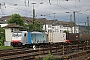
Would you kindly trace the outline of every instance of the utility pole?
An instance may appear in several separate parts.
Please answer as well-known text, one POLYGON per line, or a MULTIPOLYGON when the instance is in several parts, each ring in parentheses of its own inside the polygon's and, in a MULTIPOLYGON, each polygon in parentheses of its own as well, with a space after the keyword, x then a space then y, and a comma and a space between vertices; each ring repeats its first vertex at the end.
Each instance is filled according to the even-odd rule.
POLYGON ((74 33, 76 33, 76 22, 75 11, 73 12, 74 16, 74 33))
MULTIPOLYGON (((45 29, 44 30, 46 33, 46 20, 44 20, 45 29)), ((44 16, 44 19, 46 15, 41 14, 41 16, 44 16)))
POLYGON ((86 23, 88 22, 85 22, 85 30, 86 28, 86 23))
MULTIPOLYGON (((35 30, 35 13, 34 4, 37 4, 35 3, 30 3, 33 4, 33 30, 35 30)), ((29 0, 28 0, 28 4, 29 4, 29 0)), ((44 3, 39 3, 42 4, 44 3)))
POLYGON ((1 2, 0 4, 0 10, 1 8, 1 2))
MULTIPOLYGON (((70 14, 70 23, 71 33, 73 33, 72 26, 72 14, 70 14)), ((67 12, 65 13, 69 13, 71 12, 67 12)))
POLYGON ((45 33, 46 31, 46 19, 44 25, 45 23, 45 33))
POLYGON ((72 28, 72 13, 70 16, 70 21, 71 33, 73 33, 72 28))
POLYGON ((55 18, 55 14, 57 13, 53 13, 54 15, 54 25, 56 25, 55 18))
POLYGON ((90 29, 89 22, 89 17, 87 17, 87 21, 88 31, 88 33, 90 29))
POLYGON ((35 4, 37 3, 32 3, 33 5, 33 30, 35 30, 35 13, 34 4, 35 4))

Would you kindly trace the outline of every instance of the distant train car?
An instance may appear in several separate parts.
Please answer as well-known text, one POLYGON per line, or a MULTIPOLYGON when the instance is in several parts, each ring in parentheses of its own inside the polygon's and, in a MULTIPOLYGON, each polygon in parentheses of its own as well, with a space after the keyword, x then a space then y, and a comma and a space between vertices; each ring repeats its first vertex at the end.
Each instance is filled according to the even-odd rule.
POLYGON ((66 42, 66 33, 61 33, 53 32, 49 32, 48 35, 48 41, 54 43, 66 42))
POLYGON ((69 42, 80 42, 79 35, 79 33, 67 33, 66 36, 66 40, 69 42))
POLYGON ((81 33, 80 36, 80 40, 81 42, 90 41, 90 33, 81 33))

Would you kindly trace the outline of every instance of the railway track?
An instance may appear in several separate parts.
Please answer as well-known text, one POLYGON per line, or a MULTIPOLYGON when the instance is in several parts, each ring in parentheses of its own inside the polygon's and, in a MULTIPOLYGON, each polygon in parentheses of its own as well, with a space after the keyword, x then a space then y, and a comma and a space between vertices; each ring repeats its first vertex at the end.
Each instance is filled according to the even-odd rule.
POLYGON ((81 56, 81 55, 90 53, 89 48, 90 50, 90 46, 85 43, 86 44, 82 44, 70 45, 62 45, 58 44, 44 45, 38 47, 40 48, 37 48, 34 50, 30 48, 21 49, 17 49, 9 50, 0 51, 0 59, 3 60, 36 60, 40 58, 40 59, 44 57, 40 57, 42 56, 46 57, 44 56, 50 53, 56 56, 59 56, 59 58, 63 58, 61 57, 68 59, 68 58, 72 58, 77 56, 81 56))

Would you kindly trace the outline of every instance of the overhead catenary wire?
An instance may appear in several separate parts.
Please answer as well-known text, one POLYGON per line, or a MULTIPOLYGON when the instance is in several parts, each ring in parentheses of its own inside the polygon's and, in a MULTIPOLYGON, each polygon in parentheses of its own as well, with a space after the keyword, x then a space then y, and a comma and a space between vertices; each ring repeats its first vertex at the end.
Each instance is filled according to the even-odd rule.
POLYGON ((28 12, 32 12, 33 11, 29 11, 22 9, 13 7, 7 6, 7 7, 16 9, 28 12))
MULTIPOLYGON (((60 4, 58 4, 62 1, 60 0, 55 1, 58 3, 56 4, 51 2, 53 0, 49 0, 49 3, 48 0, 42 0, 40 1, 45 1, 42 3, 45 3, 47 1, 47 3, 51 4, 50 3, 52 4, 53 7, 53 5, 59 7, 57 8, 62 8, 73 12, 74 10, 69 9, 71 8, 63 7, 64 6, 60 4)), ((25 9, 15 8, 16 9, 29 12, 31 11, 23 10, 25 9)), ((82 13, 78 12, 76 13, 87 15, 87 14, 82 13)), ((81 2, 80 3, 82 2, 79 0, 77 0, 81 2)), ((25 3, 26 3, 26 0, 25 1, 25 3)), ((30 4, 29 0, 28 1, 30 4)), ((36 13, 39 14, 41 13, 36 13)), ((68 1, 69 1, 70 0, 68 0, 68 1)), ((77 4, 77 3, 76 2, 76 4, 77 4)), ((14 7, 13 6, 13 8, 14 8, 14 7)), ((26 5, 26 4, 25 4, 25 5, 26 5)))
MULTIPOLYGON (((55 6, 60 7, 67 10, 72 11, 72 12, 75 11, 75 10, 72 10, 68 8, 64 7, 60 4, 59 5, 52 3, 51 4, 55 6)), ((83 13, 78 12, 75 13, 77 13, 85 15, 88 15, 83 13)), ((76 9, 76 5, 77 3, 75 1, 75 9, 76 9)), ((49 2, 45 1, 43 2, 47 2, 47 3, 49 2)), ((86 5, 84 4, 84 6, 88 6, 86 5)), ((81 4, 81 1, 79 0, 80 2, 81 4)), ((90 7, 89 5, 88 7, 90 7)), ((60 1, 59 0, 59 2, 60 2, 60 1)), ((76 11, 77 11, 78 10, 76 10, 76 11)))
MULTIPOLYGON (((68 10, 72 12, 76 10, 72 10, 68 8, 64 7, 60 4, 59 5, 54 3, 53 2, 51 6, 57 6, 58 8, 62 8, 68 10)), ((83 15, 88 15, 80 12, 79 12, 75 12, 83 15)), ((45 0, 41 0, 45 3, 50 3, 45 0)), ((52 14, 51 12, 50 15, 52 14)), ((39 14, 38 12, 37 14, 39 14)), ((59 2, 60 2, 60 1, 59 0, 59 2)), ((39 11, 39 10, 38 9, 38 11, 39 11)), ((64 18, 64 20, 65 20, 65 19, 64 18)))
MULTIPOLYGON (((57 5, 56 3, 56 7, 57 6, 62 8, 65 9, 72 11, 74 11, 65 7, 61 6, 61 4, 57 5)), ((60 1, 60 0, 59 1, 57 0, 57 3, 61 2, 60 1)), ((49 0, 49 3, 51 3, 51 0, 49 0)), ((26 5, 26 0, 25 1, 25 7, 26 5)), ((45 3, 46 0, 44 1, 44 0, 41 0, 45 2, 43 3, 45 3)), ((54 5, 52 2, 52 6, 53 4, 55 7, 55 3, 54 5)), ((28 0, 28 4, 29 2, 29 0, 28 0)), ((79 1, 80 1, 81 0, 79 0, 79 1)))
MULTIPOLYGON (((51 3, 52 4, 52 7, 54 5, 54 6, 57 6, 59 8, 59 7, 68 10, 71 12, 75 11, 75 13, 78 13, 79 14, 87 16, 87 14, 81 12, 83 10, 80 9, 80 10, 77 11, 77 10, 75 11, 75 10, 68 9, 70 8, 64 7, 61 4, 58 5, 59 4, 51 3), (80 11, 79 13, 78 11, 80 11)), ((44 1, 44 4, 46 2, 48 3, 47 1, 44 1)), ((80 1, 79 3, 82 2, 80 1)), ((75 2, 77 4, 77 3, 75 2)), ((60 2, 60 1, 59 1, 60 2)), ((76 6, 76 5, 75 6, 76 6)), ((76 7, 75 7, 76 8, 76 7)), ((63 18, 62 19, 63 19, 63 18)), ((65 20, 65 19, 64 20, 65 20)))

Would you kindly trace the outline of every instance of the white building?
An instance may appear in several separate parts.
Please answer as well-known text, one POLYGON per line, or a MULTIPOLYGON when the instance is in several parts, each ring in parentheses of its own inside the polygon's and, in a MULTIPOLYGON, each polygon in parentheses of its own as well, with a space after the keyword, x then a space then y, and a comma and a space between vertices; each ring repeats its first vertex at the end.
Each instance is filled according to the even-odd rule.
POLYGON ((9 24, 0 24, 1 27, 7 26, 9 24))
POLYGON ((51 25, 51 24, 46 24, 46 25, 43 25, 43 30, 46 30, 46 32, 58 32, 61 33, 64 32, 66 30, 66 31, 69 31, 69 33, 74 33, 74 31, 75 31, 75 33, 79 33, 79 27, 77 26, 76 27, 72 27, 72 28, 70 26, 63 26, 63 25, 51 25), (74 30, 75 29, 75 30, 74 30))

